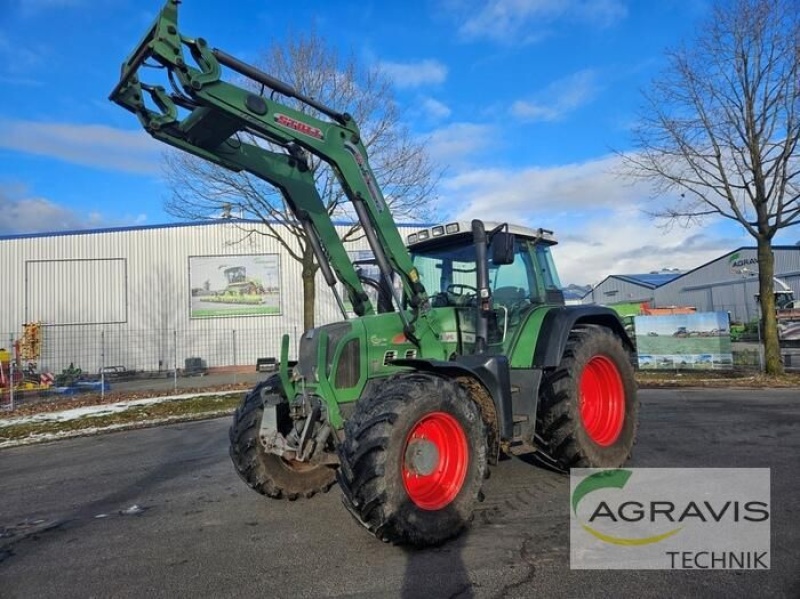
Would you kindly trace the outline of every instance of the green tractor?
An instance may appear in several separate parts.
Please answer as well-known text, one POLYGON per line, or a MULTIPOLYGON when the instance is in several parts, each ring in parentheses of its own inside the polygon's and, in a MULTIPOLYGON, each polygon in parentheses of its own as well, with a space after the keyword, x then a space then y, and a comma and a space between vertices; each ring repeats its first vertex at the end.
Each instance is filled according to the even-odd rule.
POLYGON ((257 279, 247 277, 246 272, 246 268, 241 265, 236 267, 230 267, 223 270, 227 283, 226 288, 222 291, 221 295, 258 296, 265 294, 265 289, 262 283, 257 279))
POLYGON ((551 231, 480 221, 447 223, 419 231, 403 241, 375 178, 353 117, 328 107, 230 55, 177 32, 177 0, 168 0, 145 38, 125 62, 111 99, 136 115, 152 137, 224 167, 253 174, 278 188, 304 230, 345 320, 304 332, 296 361, 289 362, 289 336, 284 335, 278 373, 257 385, 243 400, 230 426, 230 456, 244 483, 265 496, 293 500, 310 497, 340 484, 344 505, 358 521, 381 540, 423 546, 441 543, 462 531, 470 521, 489 468, 508 455, 535 451, 554 468, 619 467, 628 459, 636 434, 639 407, 631 362, 632 345, 615 311, 597 306, 565 306, 550 248, 556 242, 551 231), (380 273, 378 294, 365 292, 377 283, 359 276, 319 196, 307 159, 310 152, 331 165, 358 217, 380 273), (140 81, 138 72, 146 62, 166 68, 173 90, 140 81), (222 80, 222 66, 258 83, 260 94, 222 80), (279 95, 301 102, 319 116, 306 114, 278 101, 279 95), (338 290, 345 289, 349 311, 338 290))

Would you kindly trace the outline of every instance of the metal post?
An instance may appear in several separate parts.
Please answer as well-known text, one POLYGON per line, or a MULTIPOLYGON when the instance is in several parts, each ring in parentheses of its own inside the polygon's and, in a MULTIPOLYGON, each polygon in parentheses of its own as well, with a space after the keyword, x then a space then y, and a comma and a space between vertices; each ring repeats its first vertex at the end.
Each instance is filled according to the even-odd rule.
POLYGON ((746 280, 743 279, 743 294, 745 314, 745 322, 749 322, 750 320, 749 307, 749 303, 747 298, 746 280))
POLYGON ((14 366, 15 360, 14 356, 13 345, 12 346, 11 357, 9 363, 9 392, 10 408, 13 412, 15 408, 14 381, 14 366))
POLYGON ((104 398, 105 384, 105 376, 104 378, 105 370, 105 331, 101 329, 101 346, 100 359, 101 389, 101 398, 104 398))
POLYGON ((174 362, 173 375, 173 379, 174 391, 177 392, 177 372, 178 368, 177 355, 177 332, 176 328, 173 332, 173 358, 174 362))
POLYGON ((14 411, 15 405, 14 405, 13 382, 13 373, 14 351, 14 338, 12 333, 9 337, 9 374, 8 384, 9 392, 9 402, 10 410, 14 411))
MULTIPOLYGON (((232 331, 233 361, 234 367, 237 366, 237 350, 236 335, 236 331, 234 328, 232 331)), ((234 369, 233 374, 233 383, 236 384, 237 380, 237 374, 235 367, 234 369)))
POLYGON ((760 373, 762 373, 765 371, 764 362, 764 356, 762 338, 761 331, 761 327, 762 323, 759 309, 759 316, 757 324, 758 342, 758 350, 760 373))

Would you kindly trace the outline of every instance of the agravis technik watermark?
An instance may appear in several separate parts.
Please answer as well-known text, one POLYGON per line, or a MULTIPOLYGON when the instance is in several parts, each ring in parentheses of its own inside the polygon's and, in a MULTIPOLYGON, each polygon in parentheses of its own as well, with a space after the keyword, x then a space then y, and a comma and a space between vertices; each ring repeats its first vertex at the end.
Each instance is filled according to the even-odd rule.
POLYGON ((770 469, 713 468, 661 469, 655 468, 602 469, 575 469, 571 470, 570 503, 571 524, 570 535, 570 564, 573 569, 770 569, 770 469))

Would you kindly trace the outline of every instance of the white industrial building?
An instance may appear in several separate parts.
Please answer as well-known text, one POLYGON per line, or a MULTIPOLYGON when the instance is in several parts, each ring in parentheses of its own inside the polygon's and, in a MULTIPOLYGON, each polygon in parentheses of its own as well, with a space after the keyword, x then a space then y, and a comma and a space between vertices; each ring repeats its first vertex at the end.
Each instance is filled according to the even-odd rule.
MULTIPOLYGON (((157 372, 184 368, 187 359, 200 358, 210 367, 254 365, 258 358, 279 356, 282 334, 290 333, 292 356, 304 329, 301 267, 278 241, 265 235, 266 226, 255 221, 223 219, 205 222, 6 236, 0 237, 0 271, 4 280, 0 288, 0 348, 9 348, 22 335, 23 323, 42 323, 38 368, 56 373, 71 365, 93 374, 104 368, 157 372), (230 297, 253 286, 260 301, 238 304, 230 297)), ((653 307, 692 306, 699 311, 729 311, 734 320, 747 321, 757 317, 758 266, 755 247, 742 247, 688 272, 665 271, 638 275, 612 275, 585 295, 583 303, 613 304, 627 302, 649 302, 653 307)), ((775 275, 800 297, 800 246, 775 246, 775 275)), ((318 325, 342 318, 332 294, 319 274, 317 280, 316 321, 318 325)), ((365 239, 346 245, 356 258, 369 254, 365 239)), ((402 237, 426 225, 401 225, 402 237)), ((342 235, 350 226, 338 223, 337 229, 342 235)))
MULTIPOLYGON (((4 280, 0 288, 0 348, 9 346, 22 335, 23 323, 41 322, 41 347, 38 368, 57 373, 71 364, 93 374, 103 368, 158 372, 184 367, 187 359, 200 358, 209 366, 254 365, 259 357, 279 357, 282 333, 292 335, 292 354, 303 331, 303 297, 300 265, 277 240, 265 235, 266 226, 258 222, 226 219, 205 222, 6 236, 0 237, 0 270, 4 280), (261 296, 257 303, 250 301, 255 294, 261 296)), ((320 274, 317 279, 316 324, 342 319, 334 298, 320 274)), ((362 252, 369 248, 364 239, 345 245, 349 251, 362 252)), ((417 225, 400 226, 402 236, 419 229, 417 225)), ((341 235, 349 229, 349 224, 336 225, 341 235)))
MULTIPOLYGON (((730 312, 732 321, 745 322, 758 318, 758 305, 755 299, 759 289, 758 275, 759 269, 756 247, 741 247, 697 268, 687 272, 655 289, 655 306, 669 306, 673 305, 692 306, 701 312, 712 311, 730 312)), ((795 298, 800 298, 800 246, 773 246, 775 264, 774 276, 793 290, 795 298)))
MULTIPOLYGON (((746 322, 758 318, 758 306, 755 298, 758 293, 758 268, 757 249, 753 247, 741 247, 687 272, 664 271, 642 275, 611 275, 593 288, 583 299, 583 303, 594 303, 607 305, 631 302, 649 302, 652 307, 669 307, 673 306, 694 307, 698 312, 715 311, 729 312, 733 321, 746 322)), ((773 246, 775 262, 775 277, 792 290, 796 298, 800 298, 800 246, 773 246)))

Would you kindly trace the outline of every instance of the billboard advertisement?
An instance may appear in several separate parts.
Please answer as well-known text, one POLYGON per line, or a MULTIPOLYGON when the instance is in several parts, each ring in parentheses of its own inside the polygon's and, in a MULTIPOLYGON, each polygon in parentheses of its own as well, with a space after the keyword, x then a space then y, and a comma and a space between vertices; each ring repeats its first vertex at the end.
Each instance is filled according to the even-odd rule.
POLYGON ((730 369, 733 365, 728 313, 724 312, 706 312, 704 313, 676 314, 653 316, 635 316, 634 323, 639 367, 643 369, 730 369))
POLYGON ((281 313, 280 264, 279 254, 250 254, 248 255, 198 256, 189 256, 189 273, 191 294, 190 318, 214 318, 219 317, 277 315, 281 313))

